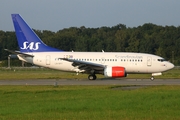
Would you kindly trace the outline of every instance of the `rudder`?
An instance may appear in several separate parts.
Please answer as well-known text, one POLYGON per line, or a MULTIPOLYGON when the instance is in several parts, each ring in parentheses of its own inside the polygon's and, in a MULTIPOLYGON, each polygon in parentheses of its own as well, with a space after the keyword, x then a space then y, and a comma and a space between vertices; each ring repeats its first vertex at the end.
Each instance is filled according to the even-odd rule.
POLYGON ((41 40, 37 35, 28 25, 19 14, 11 14, 16 34, 17 40, 18 38, 18 43, 20 50, 20 52, 47 52, 58 51, 62 51, 48 46, 41 41, 41 40))

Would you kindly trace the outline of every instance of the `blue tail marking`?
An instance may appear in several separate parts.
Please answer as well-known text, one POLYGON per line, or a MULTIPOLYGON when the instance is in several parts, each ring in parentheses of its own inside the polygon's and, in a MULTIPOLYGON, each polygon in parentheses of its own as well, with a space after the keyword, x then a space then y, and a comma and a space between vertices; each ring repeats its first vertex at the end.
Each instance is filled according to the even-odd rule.
POLYGON ((18 38, 18 43, 20 50, 20 52, 46 52, 61 51, 63 50, 59 50, 48 46, 41 41, 41 40, 37 35, 28 25, 22 18, 19 14, 11 14, 16 34, 17 40, 18 38))

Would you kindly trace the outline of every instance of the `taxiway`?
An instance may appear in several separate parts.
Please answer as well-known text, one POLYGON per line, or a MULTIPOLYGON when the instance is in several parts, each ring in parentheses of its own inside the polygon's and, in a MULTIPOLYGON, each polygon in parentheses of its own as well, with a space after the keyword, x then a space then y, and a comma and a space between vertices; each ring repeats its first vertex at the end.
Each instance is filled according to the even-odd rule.
POLYGON ((58 79, 60 80, 52 79, 38 79, 34 80, 0 80, 0 85, 56 85, 54 86, 61 85, 180 85, 180 79, 156 79, 153 81, 152 81, 149 79, 101 79, 92 81, 88 80, 80 80, 74 79, 76 80, 70 79, 58 79))

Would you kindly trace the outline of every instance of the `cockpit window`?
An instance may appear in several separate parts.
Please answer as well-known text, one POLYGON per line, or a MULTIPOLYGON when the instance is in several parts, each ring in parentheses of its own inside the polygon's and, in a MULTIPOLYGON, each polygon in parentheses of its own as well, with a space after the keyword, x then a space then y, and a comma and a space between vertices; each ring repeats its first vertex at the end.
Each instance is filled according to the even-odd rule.
POLYGON ((157 60, 161 62, 166 61, 165 59, 159 59, 157 60))

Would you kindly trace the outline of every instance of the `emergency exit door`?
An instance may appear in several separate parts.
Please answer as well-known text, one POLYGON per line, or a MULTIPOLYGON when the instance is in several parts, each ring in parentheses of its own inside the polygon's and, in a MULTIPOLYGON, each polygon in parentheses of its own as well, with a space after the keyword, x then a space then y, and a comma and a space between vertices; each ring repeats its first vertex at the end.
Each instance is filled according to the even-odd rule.
POLYGON ((46 58, 46 65, 50 65, 50 55, 47 55, 46 58))
POLYGON ((152 58, 151 57, 147 57, 147 66, 151 66, 152 64, 152 58))

